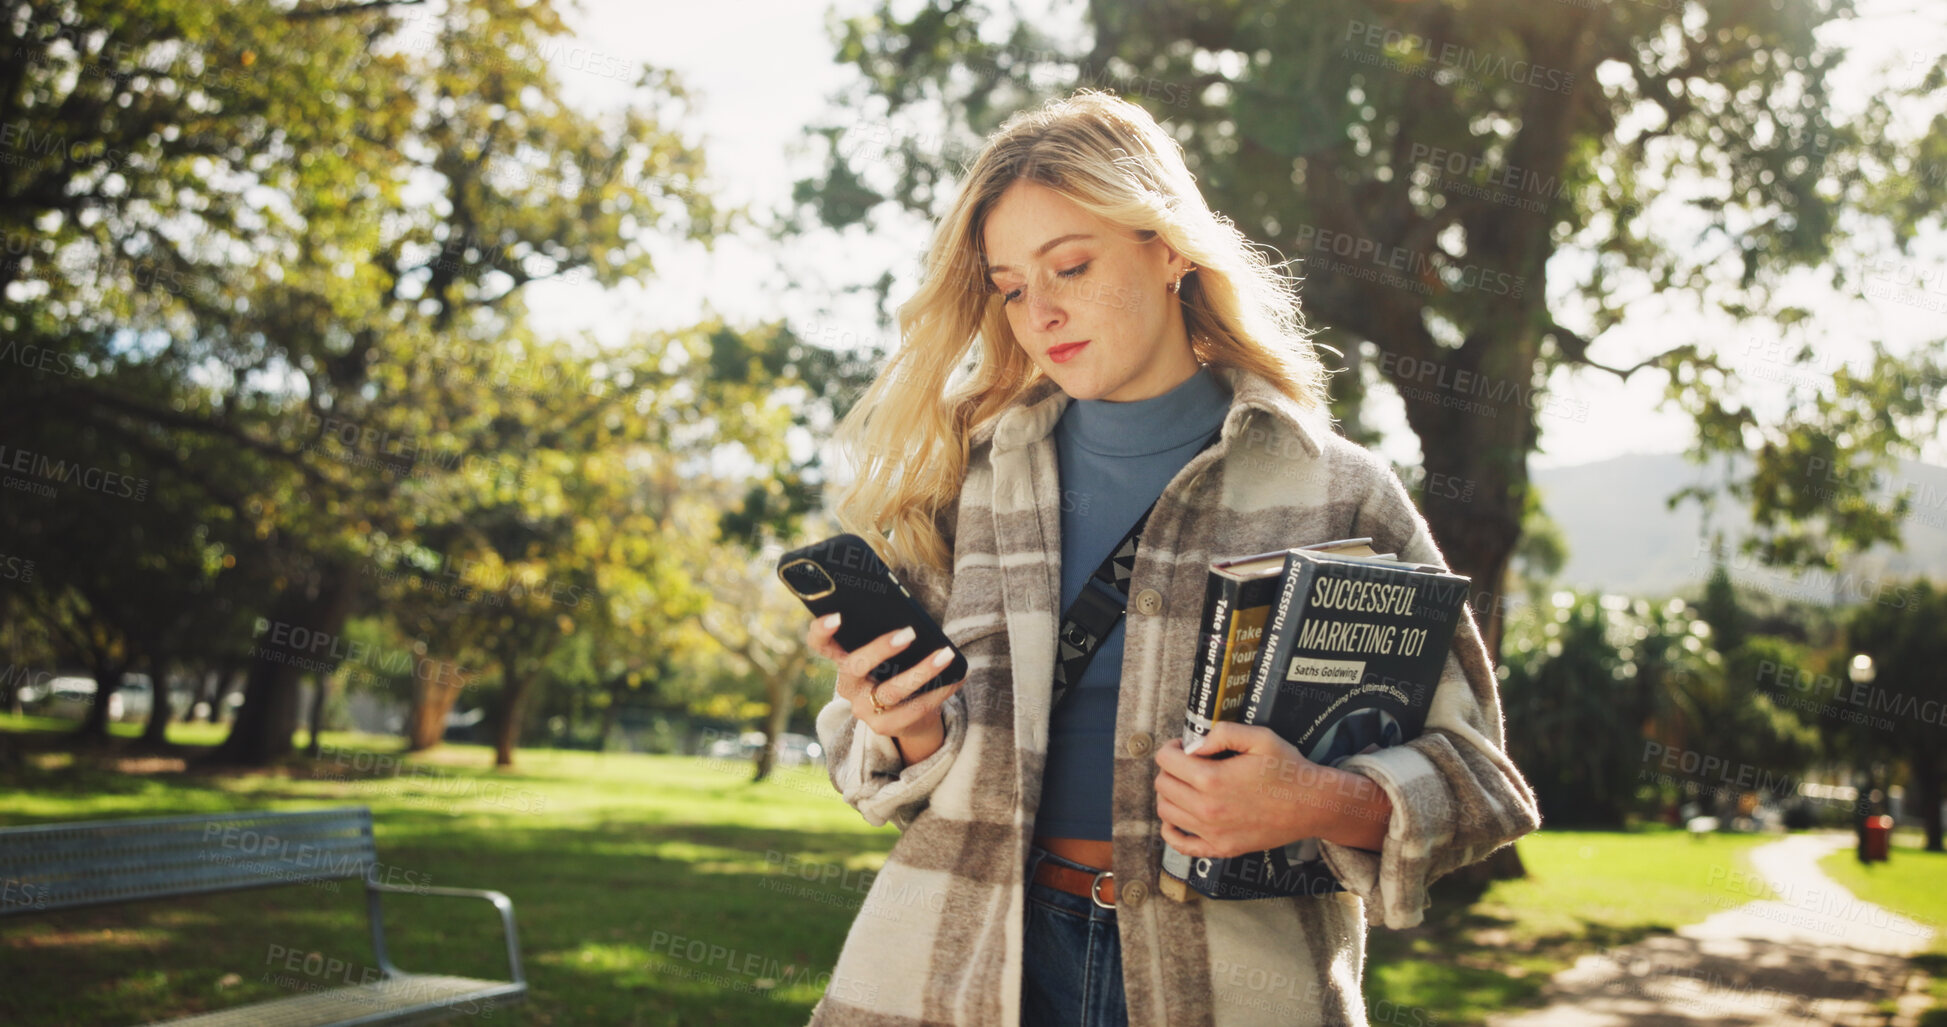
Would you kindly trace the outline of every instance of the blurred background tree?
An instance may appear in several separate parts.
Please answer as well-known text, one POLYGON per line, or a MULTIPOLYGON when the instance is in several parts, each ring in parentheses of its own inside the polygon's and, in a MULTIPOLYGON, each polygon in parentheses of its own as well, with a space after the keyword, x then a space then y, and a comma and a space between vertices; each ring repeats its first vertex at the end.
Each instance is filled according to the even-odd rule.
MULTIPOLYGON (((838 26, 839 56, 862 76, 835 104, 859 120, 814 127, 830 146, 826 170, 798 187, 805 224, 871 224, 880 204, 935 217, 984 136, 1015 111, 1082 85, 1114 90, 1150 108, 1180 142, 1206 199, 1250 237, 1303 261, 1305 311, 1351 372, 1335 377, 1334 409, 1354 440, 1375 441, 1359 412, 1368 388, 1383 380, 1398 390, 1429 474, 1468 488, 1426 491, 1420 504, 1450 565, 1471 578, 1489 652, 1500 653, 1503 582, 1518 545, 1542 413, 1572 414, 1573 399, 1546 391, 1555 370, 1660 371, 1700 425, 1699 455, 1757 448, 1761 462, 1745 489, 1763 524, 1857 548, 1897 535, 1897 517, 1868 517, 1830 492, 1781 490, 1772 480, 1805 475, 1804 452, 1815 444, 1841 469, 1876 466, 1931 434, 1947 378, 1924 354, 1907 363, 1886 355, 1867 378, 1842 380, 1840 401, 1793 407, 1793 418, 1768 432, 1727 382, 1713 328, 1627 367, 1606 365, 1595 352, 1634 302, 1672 292, 1771 332, 1804 320, 1785 285, 1789 275, 1841 253, 1841 219, 1871 217, 1903 239, 1939 217, 1941 188, 1891 122, 1891 93, 1855 122, 1836 114, 1828 76, 1844 54, 1816 38, 1820 27, 1851 14, 1849 0, 1767 5, 1422 3, 1340 0, 1309 4, 1085 5, 1076 24, 1021 19, 978 0, 957 0, 901 16, 889 2, 838 26), (1585 271, 1566 281, 1551 258, 1571 247, 1591 256, 1585 271), (900 136, 901 117, 929 129, 900 136)), ((1823 561, 1833 547, 1754 543, 1768 560, 1823 561)), ((1937 109, 1939 72, 1902 92, 1937 109)), ((1928 129, 1928 147, 1947 139, 1944 119, 1928 129)))
POLYGON ((1846 626, 1847 657, 1846 685, 1834 684, 1835 691, 1844 690, 1843 704, 1891 722, 1892 728, 1857 737, 1865 731, 1856 721, 1846 725, 1866 760, 1891 756, 1904 761, 1907 785, 1925 829, 1927 850, 1943 852, 1942 805, 1947 764, 1941 748, 1947 741, 1947 635, 1947 592, 1923 579, 1901 584, 1882 600, 1858 606, 1846 626))
MULTIPOLYGON (((535 338, 521 296, 530 283, 558 278, 611 285, 654 273, 651 239, 711 239, 735 222, 705 191, 702 153, 678 131, 690 101, 673 75, 643 68, 619 113, 589 115, 567 105, 543 52, 565 29, 552 4, 470 3, 433 10, 386 4, 221 8, 157 0, 143 3, 13 4, 2 108, 22 158, 0 166, 0 223, 11 259, 0 267, 0 325, 20 372, 0 377, 0 422, 11 453, 141 484, 140 496, 67 488, 54 500, 5 504, 0 530, 22 550, 48 554, 36 579, 7 599, 109 690, 131 669, 211 674, 245 656, 244 702, 218 760, 259 765, 290 752, 302 678, 323 690, 349 652, 346 624, 360 613, 387 618, 435 663, 492 684, 497 762, 510 761, 542 662, 577 632, 616 640, 664 641, 670 621, 694 614, 708 557, 681 546, 647 488, 654 480, 722 474, 770 502, 760 515, 786 527, 810 495, 801 478, 816 460, 781 453, 786 399, 806 393, 797 370, 843 364, 769 328, 755 342, 718 323, 609 350, 535 338), (271 635, 322 641, 301 651, 265 643, 271 635), (727 449, 745 450, 743 468, 716 469, 727 449), (243 646, 238 626, 250 621, 264 638, 243 646), (186 616, 229 618, 190 631, 186 616)), ((409 730, 417 746, 435 744, 464 674, 418 682, 409 730)), ((157 681, 158 725, 170 715, 167 685, 157 681)), ((83 729, 101 736, 104 703, 83 729)))

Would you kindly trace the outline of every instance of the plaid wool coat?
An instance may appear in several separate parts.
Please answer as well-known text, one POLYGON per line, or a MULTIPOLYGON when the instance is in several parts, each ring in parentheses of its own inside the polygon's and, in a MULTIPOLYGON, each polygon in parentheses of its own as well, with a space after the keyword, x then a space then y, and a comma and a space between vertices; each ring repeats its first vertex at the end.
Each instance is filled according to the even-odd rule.
MULTIPOLYGON (((1219 441, 1190 460, 1165 488, 1147 525, 1131 578, 1112 777, 1113 848, 1125 990, 1131 1023, 1143 1025, 1366 1024, 1361 988, 1367 924, 1404 928, 1421 922, 1428 882, 1539 827, 1534 794, 1505 754, 1496 677, 1471 614, 1464 612, 1422 736, 1340 764, 1382 785, 1393 806, 1388 832, 1379 853, 1324 842, 1323 856, 1349 891, 1284 899, 1175 902, 1156 891, 1162 849, 1154 788, 1156 747, 1181 733, 1209 561, 1343 537, 1372 536, 1376 550, 1446 567, 1422 517, 1391 467, 1250 371, 1217 367, 1233 395, 1219 441)), ((890 740, 870 732, 836 696, 816 722, 833 785, 872 824, 896 823, 902 833, 870 886, 811 1021, 812 1025, 1012 1025, 1019 1022, 1026 863, 1041 789, 1059 614, 1060 488, 1052 428, 1070 398, 1044 378, 975 436, 959 502, 940 521, 953 551, 952 573, 901 572, 901 578, 969 658, 967 682, 942 706, 947 736, 937 754, 904 769, 890 740)))

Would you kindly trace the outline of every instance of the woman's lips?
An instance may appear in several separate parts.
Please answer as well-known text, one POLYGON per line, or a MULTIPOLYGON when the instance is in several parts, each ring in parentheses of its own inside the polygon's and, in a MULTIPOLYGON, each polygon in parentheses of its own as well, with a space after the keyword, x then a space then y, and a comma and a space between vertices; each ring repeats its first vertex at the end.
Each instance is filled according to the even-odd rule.
POLYGON ((1078 353, 1090 340, 1083 341, 1051 347, 1047 352, 1048 358, 1057 363, 1064 363, 1078 353))

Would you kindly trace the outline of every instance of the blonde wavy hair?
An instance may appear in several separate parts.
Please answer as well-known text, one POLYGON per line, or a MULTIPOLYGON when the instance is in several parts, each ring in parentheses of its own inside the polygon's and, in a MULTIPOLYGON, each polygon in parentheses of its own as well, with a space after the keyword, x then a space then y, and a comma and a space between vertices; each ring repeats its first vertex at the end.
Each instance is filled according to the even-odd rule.
POLYGON ((834 506, 840 525, 868 540, 892 566, 945 572, 951 557, 936 518, 958 497, 970 455, 970 437, 1045 376, 1018 344, 988 273, 982 230, 989 212, 1015 180, 1029 180, 1053 189, 1084 209, 1148 242, 1157 236, 1190 259, 1196 271, 1182 279, 1179 297, 1197 361, 1255 371, 1303 406, 1325 409, 1327 376, 1299 309, 1296 282, 1267 260, 1229 220, 1210 210, 1186 166, 1180 145, 1141 107, 1107 92, 1086 88, 1013 115, 989 137, 932 238, 919 290, 896 312, 901 344, 836 430, 834 440, 858 471, 834 506), (972 358, 959 381, 951 376, 972 358))

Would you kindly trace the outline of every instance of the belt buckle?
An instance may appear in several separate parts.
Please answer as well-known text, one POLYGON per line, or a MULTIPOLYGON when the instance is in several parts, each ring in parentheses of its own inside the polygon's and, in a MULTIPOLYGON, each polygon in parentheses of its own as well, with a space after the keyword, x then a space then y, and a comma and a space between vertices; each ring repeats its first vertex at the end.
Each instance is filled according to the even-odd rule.
POLYGON ((1089 896, 1092 902, 1099 908, 1112 910, 1116 908, 1114 903, 1106 903, 1100 898, 1099 890, 1104 879, 1113 879, 1114 875, 1112 870, 1105 870, 1097 871, 1092 881, 1089 896))

